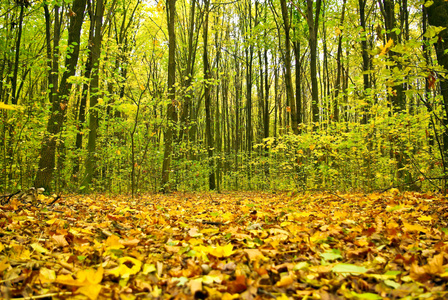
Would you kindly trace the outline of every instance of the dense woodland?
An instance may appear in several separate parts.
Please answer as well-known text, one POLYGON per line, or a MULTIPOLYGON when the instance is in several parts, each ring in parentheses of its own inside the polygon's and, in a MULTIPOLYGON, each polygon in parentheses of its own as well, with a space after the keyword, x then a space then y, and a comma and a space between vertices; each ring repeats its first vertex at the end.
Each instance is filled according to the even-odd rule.
POLYGON ((444 190, 448 147, 448 84, 446 71, 448 67, 448 1, 366 0, 240 0, 234 1, 194 0, 0 0, 0 87, 1 119, 0 190, 13 191, 32 186, 59 191, 131 193, 152 191, 191 190, 383 190, 393 187, 405 190, 444 190))

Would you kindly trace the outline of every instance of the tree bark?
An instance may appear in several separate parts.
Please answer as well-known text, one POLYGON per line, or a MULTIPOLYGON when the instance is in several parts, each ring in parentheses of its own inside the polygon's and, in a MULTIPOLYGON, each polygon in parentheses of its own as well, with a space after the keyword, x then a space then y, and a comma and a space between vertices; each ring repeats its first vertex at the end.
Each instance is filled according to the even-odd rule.
POLYGON ((290 23, 287 6, 286 4, 286 0, 280 0, 284 28, 285 34, 285 57, 284 55, 286 73, 285 73, 287 102, 289 103, 291 120, 291 127, 294 134, 298 134, 298 122, 296 105, 293 88, 292 79, 291 54, 290 23))
POLYGON ((203 37, 204 42, 203 57, 203 62, 204 78, 205 84, 204 89, 206 120, 206 128, 207 150, 209 162, 209 190, 216 190, 215 173, 214 160, 213 155, 214 143, 211 126, 212 122, 211 117, 211 100, 210 89, 211 71, 209 66, 208 55, 208 36, 209 10, 210 0, 205 0, 204 3, 205 7, 204 8, 205 14, 204 18, 203 37))
POLYGON ((168 96, 169 102, 167 108, 167 127, 165 131, 164 143, 165 147, 162 169, 162 174, 161 191, 166 192, 170 190, 169 181, 171 170, 171 158, 173 150, 173 138, 174 124, 177 120, 177 115, 175 105, 175 98, 176 94, 175 83, 175 75, 176 65, 175 60, 176 40, 174 24, 175 26, 175 16, 176 10, 175 6, 176 0, 167 0, 167 21, 169 42, 168 73, 168 96))
POLYGON ((21 40, 23 23, 25 2, 20 2, 20 11, 17 37, 15 51, 15 59, 14 68, 11 87, 12 89, 12 94, 11 103, 15 105, 18 101, 18 95, 16 94, 17 84, 17 80, 19 65, 20 52, 21 40))
MULTIPOLYGON (((75 13, 70 16, 70 23, 68 37, 68 45, 72 50, 71 54, 66 56, 65 60, 66 70, 63 75, 59 87, 59 93, 55 84, 57 81, 57 77, 49 74, 50 82, 50 94, 49 98, 52 103, 51 114, 47 126, 47 131, 44 136, 41 147, 37 173, 34 183, 35 187, 44 187, 47 191, 51 189, 51 183, 55 166, 55 159, 57 142, 57 135, 61 132, 67 108, 68 98, 72 85, 66 81, 70 76, 74 76, 79 55, 81 29, 84 17, 84 11, 87 0, 74 0, 72 11, 75 13)), ((49 72, 53 72, 57 67, 57 60, 54 56, 52 68, 49 72)), ((55 35, 58 35, 58 28, 55 28, 55 35)), ((44 6, 46 13, 48 12, 48 7, 44 6)), ((48 26, 45 32, 49 33, 48 26)), ((53 52, 58 51, 54 47, 53 52)), ((57 21, 55 18, 55 23, 57 26, 57 21)), ((54 15, 57 16, 57 10, 54 15)), ((48 15, 45 20, 49 19, 48 15)))
MULTIPOLYGON (((362 58, 363 62, 362 66, 363 72, 363 85, 364 89, 363 94, 364 99, 367 95, 371 87, 370 82, 368 71, 370 68, 370 59, 369 55, 367 51, 368 50, 367 43, 367 38, 365 14, 365 9, 367 0, 359 0, 360 22, 360 24, 363 30, 361 41, 362 58)), ((367 113, 367 109, 365 106, 363 109, 363 113, 361 121, 362 124, 367 124, 368 118, 367 113)))
POLYGON ((307 0, 307 19, 309 30, 310 63, 311 83, 312 95, 312 121, 315 123, 319 122, 319 96, 317 74, 317 37, 319 21, 320 12, 322 0, 312 1, 314 0, 307 0), (314 1, 316 6, 314 15, 313 5, 314 1))
POLYGON ((81 185, 86 192, 90 191, 90 187, 95 170, 96 158, 96 144, 98 124, 98 110, 94 107, 97 105, 99 96, 99 61, 101 53, 102 35, 102 24, 104 8, 103 0, 97 0, 96 3, 94 22, 93 45, 91 49, 92 53, 92 78, 90 84, 90 95, 89 118, 89 132, 87 149, 88 151, 85 167, 85 174, 84 179, 81 185))
MULTIPOLYGON (((448 69, 448 22, 448 2, 443 0, 435 0, 433 4, 426 9, 428 16, 428 23, 433 26, 438 26, 446 28, 439 32, 439 39, 434 45, 436 52, 436 54, 439 65, 443 66, 447 71, 448 69)), ((445 128, 448 128, 448 79, 444 76, 439 76, 440 82, 440 91, 443 98, 445 113, 443 119, 443 124, 445 128)), ((448 134, 445 130, 443 137, 443 142, 445 158, 445 161, 447 161, 446 156, 448 152, 448 134)))
MULTIPOLYGON (((339 123, 340 119, 339 100, 339 95, 342 89, 342 83, 341 85, 342 77, 342 63, 341 59, 342 55, 342 38, 343 36, 342 31, 339 35, 338 39, 337 58, 337 73, 335 87, 335 95, 333 111, 334 121, 339 123)), ((340 26, 342 27, 344 23, 345 11, 346 0, 343 0, 341 18, 340 22, 340 26)))

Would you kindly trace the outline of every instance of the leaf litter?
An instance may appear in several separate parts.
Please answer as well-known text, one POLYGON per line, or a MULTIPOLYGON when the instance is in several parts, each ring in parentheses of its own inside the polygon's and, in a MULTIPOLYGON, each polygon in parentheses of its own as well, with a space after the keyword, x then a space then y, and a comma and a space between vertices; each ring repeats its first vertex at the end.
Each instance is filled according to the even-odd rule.
POLYGON ((2 298, 9 299, 230 299, 447 299, 448 261, 447 223, 448 205, 445 197, 433 194, 391 192, 379 194, 329 194, 323 193, 301 194, 235 193, 175 193, 168 195, 147 195, 132 199, 121 196, 86 196, 76 195, 63 197, 57 202, 41 195, 39 205, 14 198, 0 206, 0 274, 2 298))

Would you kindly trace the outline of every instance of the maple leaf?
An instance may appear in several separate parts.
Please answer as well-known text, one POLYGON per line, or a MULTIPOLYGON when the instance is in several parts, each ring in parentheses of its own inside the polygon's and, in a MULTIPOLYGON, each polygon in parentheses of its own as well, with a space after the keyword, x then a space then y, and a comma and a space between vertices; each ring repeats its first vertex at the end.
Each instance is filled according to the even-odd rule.
POLYGON ((77 289, 77 292, 82 294, 86 296, 90 299, 93 300, 97 299, 101 291, 102 287, 100 284, 91 284, 93 285, 89 285, 81 287, 77 289))
POLYGON ((124 245, 120 242, 120 238, 118 236, 114 235, 113 235, 109 237, 108 237, 105 243, 106 249, 108 250, 115 249, 119 249, 124 248, 124 245))
POLYGON ((126 278, 139 272, 141 268, 142 264, 142 262, 134 258, 130 257, 123 257, 118 259, 119 266, 113 269, 107 271, 108 274, 111 274, 117 277, 126 278), (127 266, 130 265, 131 267, 127 266))

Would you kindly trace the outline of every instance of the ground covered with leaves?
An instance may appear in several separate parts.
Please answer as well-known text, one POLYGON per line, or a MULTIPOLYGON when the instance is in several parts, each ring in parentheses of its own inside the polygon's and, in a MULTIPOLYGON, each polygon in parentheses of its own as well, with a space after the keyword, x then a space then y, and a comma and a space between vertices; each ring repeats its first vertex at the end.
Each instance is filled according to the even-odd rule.
POLYGON ((448 275, 447 200, 440 195, 391 192, 379 194, 318 194, 214 193, 155 195, 140 196, 133 199, 125 196, 66 196, 56 200, 41 195, 31 201, 18 197, 7 199, 0 208, 0 262, 1 296, 5 299, 132 299, 141 298, 164 299, 411 299, 446 299, 448 275))

